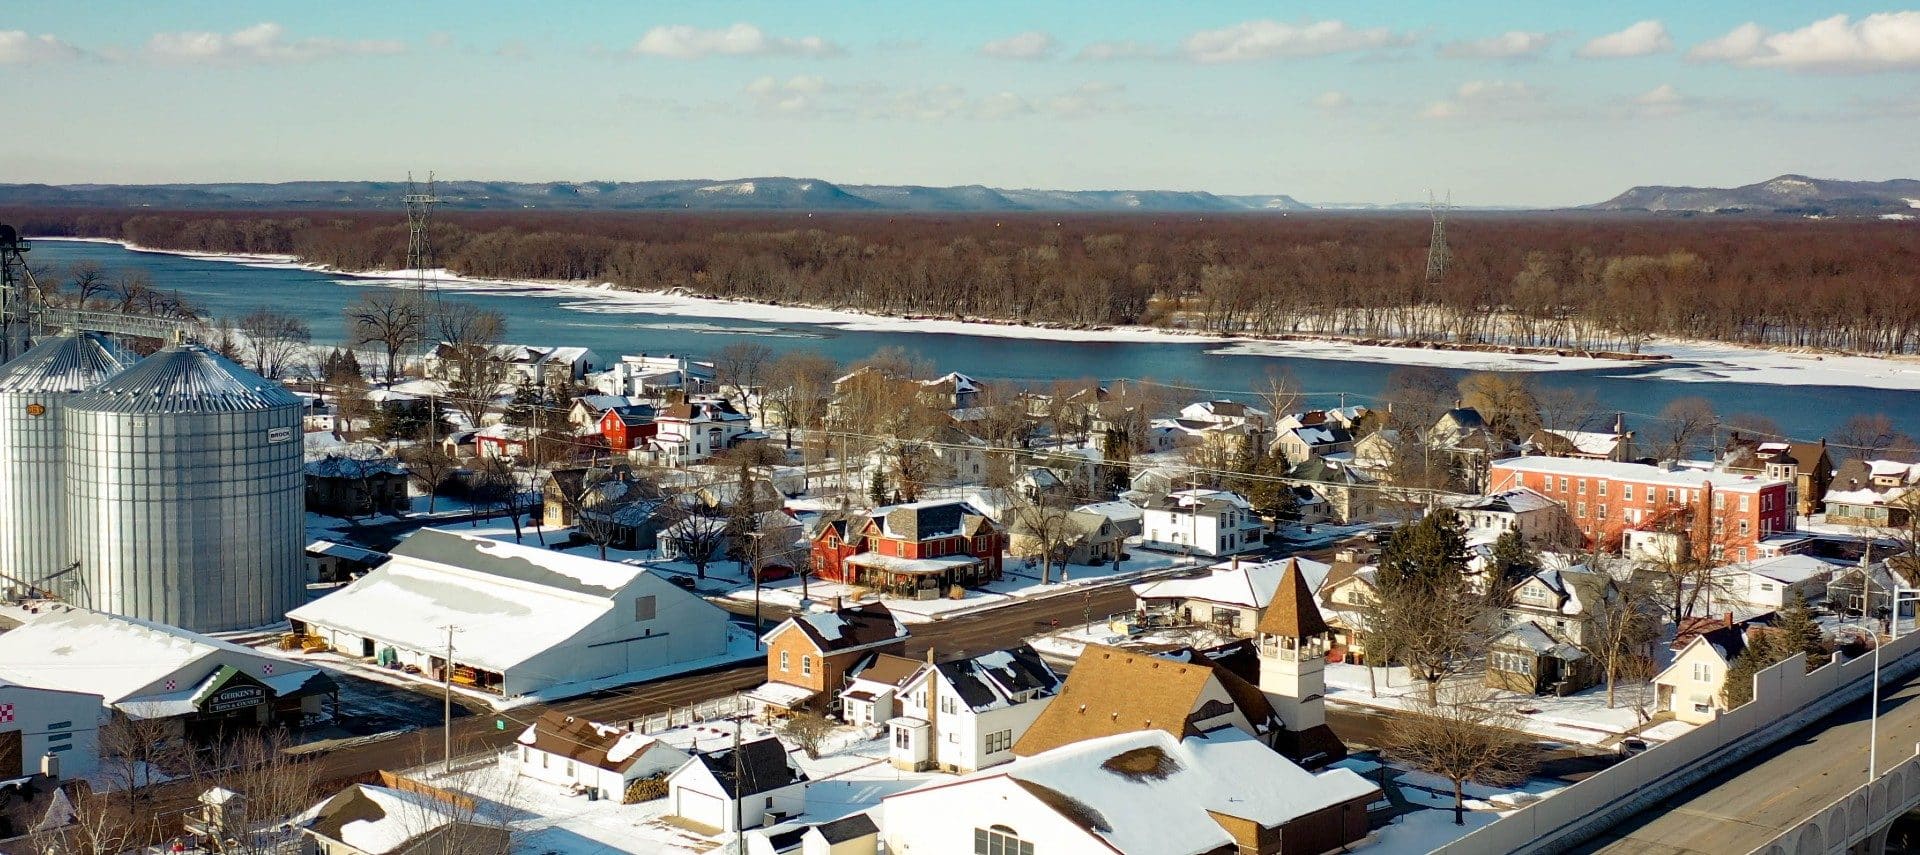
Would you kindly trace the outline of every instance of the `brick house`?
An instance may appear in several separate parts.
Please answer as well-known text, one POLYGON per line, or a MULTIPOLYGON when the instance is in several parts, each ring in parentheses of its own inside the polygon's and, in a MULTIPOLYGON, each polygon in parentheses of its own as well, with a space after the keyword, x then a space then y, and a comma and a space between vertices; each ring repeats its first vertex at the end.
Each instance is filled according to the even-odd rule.
POLYGON ((1773 533, 1793 530, 1798 497, 1794 480, 1705 469, 1578 459, 1530 456, 1494 461, 1488 490, 1492 493, 1528 487, 1565 507, 1588 543, 1600 542, 1609 548, 1625 548, 1631 541, 1639 551, 1673 551, 1684 538, 1707 547, 1711 557, 1742 561, 1759 556, 1758 542, 1773 533))
POLYGON ((1731 473, 1746 474, 1762 474, 1767 478, 1794 481, 1798 493, 1797 514, 1808 515, 1821 512, 1826 494, 1835 480, 1835 466, 1824 439, 1814 442, 1765 441, 1743 436, 1736 430, 1731 435, 1722 457, 1722 468, 1731 473))
POLYGON ((655 412, 653 407, 645 405, 627 405, 608 408, 601 413, 598 423, 598 429, 612 451, 623 453, 642 446, 656 434, 658 428, 654 420, 655 412))
POLYGON ((778 714, 800 709, 828 711, 850 674, 880 654, 904 655, 908 631, 883 604, 869 603, 860 606, 800 614, 787 619, 761 637, 767 652, 767 682, 746 694, 750 702, 764 714, 778 714))
POLYGON ((954 585, 975 586, 999 579, 1008 535, 994 520, 964 501, 931 500, 883 507, 818 526, 811 541, 813 573, 822 579, 859 584, 895 595, 927 599, 941 597, 954 585))

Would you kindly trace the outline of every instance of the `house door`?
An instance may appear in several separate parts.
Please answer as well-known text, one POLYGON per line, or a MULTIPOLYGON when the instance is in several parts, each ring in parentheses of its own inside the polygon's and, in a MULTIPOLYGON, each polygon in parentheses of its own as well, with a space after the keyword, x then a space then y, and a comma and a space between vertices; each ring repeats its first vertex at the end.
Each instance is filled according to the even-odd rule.
POLYGON ((725 830, 728 826, 724 799, 712 795, 682 788, 677 792, 675 810, 676 815, 696 823, 714 828, 725 830))
POLYGON ((24 768, 23 747, 23 734, 18 731, 0 733, 0 775, 9 777, 39 770, 24 768))

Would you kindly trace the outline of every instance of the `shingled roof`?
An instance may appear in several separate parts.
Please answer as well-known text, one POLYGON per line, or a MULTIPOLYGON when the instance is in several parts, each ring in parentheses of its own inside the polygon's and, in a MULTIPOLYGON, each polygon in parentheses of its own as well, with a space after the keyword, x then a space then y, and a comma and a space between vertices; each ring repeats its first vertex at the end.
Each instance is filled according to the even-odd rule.
POLYGON ((1328 634, 1330 630, 1319 611, 1313 593, 1299 567, 1298 559, 1290 559, 1258 627, 1259 632, 1270 635, 1298 638, 1316 637, 1328 634))
POLYGON ((769 737, 741 745, 738 749, 728 748, 695 755, 695 759, 709 771, 728 798, 737 799, 775 790, 807 779, 805 774, 790 764, 784 747, 777 737, 769 737), (737 776, 734 752, 740 751, 737 776))
POLYGON ((1018 756, 1029 756, 1071 743, 1138 730, 1163 730, 1178 739, 1199 732, 1192 724, 1208 686, 1217 681, 1241 711, 1257 727, 1264 727, 1276 720, 1272 707, 1258 688, 1210 662, 1185 662, 1089 643, 1054 699, 1013 748, 1018 756))
MULTIPOLYGON (((810 612, 787 620, 807 635, 817 649, 829 653, 859 649, 907 637, 908 632, 885 605, 875 602, 831 612, 810 612)), ((765 637, 770 638, 783 630, 778 627, 765 637)))
POLYGON ((650 737, 621 728, 600 724, 551 710, 544 713, 518 737, 518 742, 539 751, 564 757, 598 768, 623 774, 650 751, 658 750, 685 757, 679 751, 650 737))

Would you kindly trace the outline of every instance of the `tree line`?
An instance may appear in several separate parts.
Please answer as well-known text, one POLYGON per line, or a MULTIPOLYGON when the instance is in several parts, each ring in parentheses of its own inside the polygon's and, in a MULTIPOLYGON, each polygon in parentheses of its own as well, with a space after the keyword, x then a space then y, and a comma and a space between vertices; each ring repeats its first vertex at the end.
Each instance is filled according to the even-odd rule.
MULTIPOLYGON (((1440 278, 1426 277, 1427 219, 1409 215, 980 215, 572 213, 452 212, 437 218, 431 237, 435 265, 473 276, 609 282, 630 289, 680 289, 702 296, 922 315, 1078 326, 1148 324, 1224 333, 1331 335, 1465 344, 1631 350, 1653 335, 1872 353, 1908 353, 1920 347, 1920 272, 1908 224, 1897 222, 1547 214, 1460 215, 1448 221, 1452 263, 1440 278)), ((399 216, 381 213, 265 213, 0 210, 29 235, 108 237, 158 249, 283 254, 347 270, 404 268, 408 233, 399 216)))

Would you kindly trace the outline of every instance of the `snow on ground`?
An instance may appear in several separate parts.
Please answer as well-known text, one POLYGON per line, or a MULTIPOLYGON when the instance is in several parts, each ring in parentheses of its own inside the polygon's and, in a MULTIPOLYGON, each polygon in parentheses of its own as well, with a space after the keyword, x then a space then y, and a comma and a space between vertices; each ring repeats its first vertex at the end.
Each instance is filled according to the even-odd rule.
POLYGON ((1160 647, 1190 646, 1198 648, 1213 647, 1236 639, 1203 626, 1165 628, 1131 637, 1126 636, 1124 627, 1112 625, 1107 615, 1095 615, 1093 624, 1080 624, 1052 633, 1033 637, 1027 640, 1042 656, 1058 661, 1077 660, 1088 643, 1111 645, 1126 644, 1160 647))
MULTIPOLYGON (((1351 344, 1340 341, 1285 341, 1211 336, 1160 328, 1060 329, 985 322, 879 316, 852 311, 730 301, 673 293, 620 290, 607 283, 473 279, 438 269, 424 273, 444 291, 485 291, 581 298, 565 307, 577 311, 606 314, 642 314, 815 325, 853 331, 951 334, 1060 341, 1117 342, 1220 342, 1211 353, 1377 362, 1477 370, 1530 371, 1590 370, 1645 364, 1594 358, 1531 353, 1519 354, 1351 344)), ((1685 382, 1732 381, 1779 385, 1829 385, 1920 390, 1920 360, 1814 354, 1682 339, 1655 339, 1642 346, 1643 353, 1666 356, 1678 364, 1644 375, 1685 382)), ((44 238, 120 244, 134 251, 168 254, 273 268, 300 268, 341 275, 354 284, 412 287, 414 270, 343 272, 297 263, 284 256, 231 255, 156 250, 107 239, 44 238)))
MULTIPOLYGON (((453 776, 443 776, 433 767, 413 770, 407 774, 433 785, 464 792, 487 804, 481 813, 508 818, 515 833, 514 852, 529 855, 613 855, 617 853, 661 853, 667 855, 716 851, 732 842, 732 834, 710 837, 668 824, 662 818, 672 808, 666 798, 629 806, 614 800, 590 801, 562 786, 518 777, 507 760, 491 761, 484 756, 457 765, 453 776)), ((806 821, 825 821, 876 807, 884 797, 931 781, 953 778, 938 772, 901 772, 885 762, 886 742, 843 728, 832 736, 817 760, 790 746, 790 757, 812 780, 807 789, 806 821)), ((711 750, 731 745, 734 727, 741 727, 740 739, 750 742, 773 732, 755 723, 714 722, 658 734, 662 740, 687 750, 711 750)))
MULTIPOLYGON (((1501 691, 1491 692, 1489 703, 1501 704, 1516 716, 1519 729, 1548 741, 1595 746, 1614 744, 1619 737, 1648 723, 1636 704, 1645 703, 1650 710, 1655 692, 1651 685, 1620 682, 1615 687, 1615 707, 1608 708, 1604 683, 1565 697, 1523 695, 1501 691)), ((1370 690, 1368 667, 1338 663, 1326 666, 1327 700, 1332 703, 1392 710, 1412 709, 1424 695, 1424 686, 1410 678, 1406 668, 1371 669, 1374 682, 1370 690)), ((1472 672, 1457 679, 1479 685, 1484 675, 1472 672)), ((1677 728, 1668 728, 1669 739, 1677 728)))
POLYGON ((1465 816, 1465 825, 1454 825, 1452 810, 1430 809, 1415 811, 1395 818, 1390 825, 1375 832, 1371 841, 1354 847, 1351 851, 1368 855, 1423 855, 1499 818, 1497 812, 1469 811, 1465 816))

